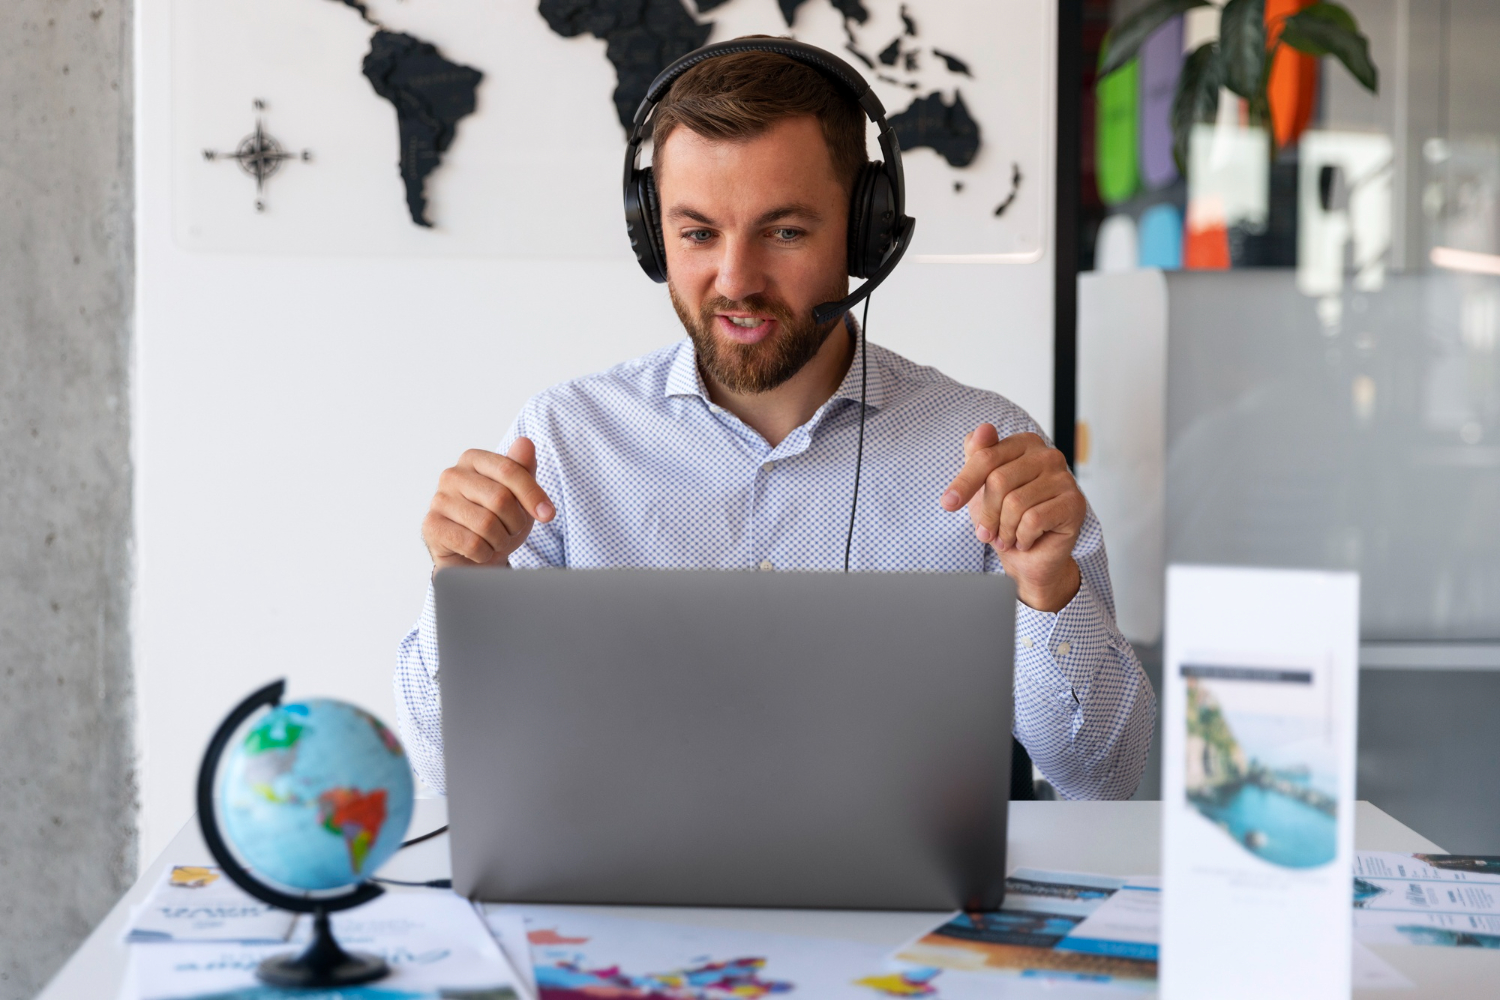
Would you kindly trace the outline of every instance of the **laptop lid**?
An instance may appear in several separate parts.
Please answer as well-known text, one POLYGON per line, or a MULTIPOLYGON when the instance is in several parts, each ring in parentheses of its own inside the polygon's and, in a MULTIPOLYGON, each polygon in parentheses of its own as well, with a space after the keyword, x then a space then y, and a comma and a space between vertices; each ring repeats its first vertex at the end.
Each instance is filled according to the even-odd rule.
POLYGON ((517 902, 902 909, 995 909, 1002 899, 1011 747, 1015 595, 1013 582, 998 574, 851 574, 620 570, 510 570, 467 567, 441 570, 435 580, 454 890, 468 897, 517 902))

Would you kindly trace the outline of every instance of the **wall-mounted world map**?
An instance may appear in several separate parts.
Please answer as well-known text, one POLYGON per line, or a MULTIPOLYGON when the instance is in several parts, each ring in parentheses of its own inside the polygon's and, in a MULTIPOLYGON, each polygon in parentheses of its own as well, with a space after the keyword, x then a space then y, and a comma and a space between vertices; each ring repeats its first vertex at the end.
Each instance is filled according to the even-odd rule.
POLYGON ((420 253, 607 258, 625 253, 617 190, 624 133, 651 80, 665 64, 703 44, 753 33, 788 35, 835 51, 872 80, 905 154, 912 214, 918 218, 917 256, 1036 260, 1049 228, 1053 17, 1047 0, 218 0, 214 5, 177 0, 174 39, 174 146, 200 154, 174 170, 175 226, 180 242, 203 249, 284 250, 307 253, 420 253), (268 102, 284 144, 316 147, 318 169, 279 177, 273 210, 248 219, 232 173, 199 168, 205 136, 221 136, 251 99, 268 102))

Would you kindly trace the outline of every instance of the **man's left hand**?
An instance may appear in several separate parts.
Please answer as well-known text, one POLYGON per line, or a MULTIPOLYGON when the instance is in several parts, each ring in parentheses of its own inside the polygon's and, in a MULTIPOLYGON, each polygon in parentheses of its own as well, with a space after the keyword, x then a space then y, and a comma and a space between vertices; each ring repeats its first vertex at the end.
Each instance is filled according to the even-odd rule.
POLYGON ((1086 502, 1060 451, 1051 447, 1036 433, 1020 433, 1001 440, 995 427, 985 422, 964 438, 965 464, 939 501, 944 508, 952 512, 967 503, 977 539, 994 547, 1008 576, 1016 581, 1019 600, 1043 612, 1058 612, 1072 600, 1080 586, 1080 573, 1071 554, 1086 515, 1086 502))

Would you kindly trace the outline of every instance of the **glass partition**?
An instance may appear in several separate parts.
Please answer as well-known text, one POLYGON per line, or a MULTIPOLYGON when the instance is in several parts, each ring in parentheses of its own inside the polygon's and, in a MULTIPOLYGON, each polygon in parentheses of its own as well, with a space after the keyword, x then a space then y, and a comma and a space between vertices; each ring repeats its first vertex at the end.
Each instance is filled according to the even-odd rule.
MULTIPOLYGON (((1085 183, 1083 265, 1105 273, 1159 266, 1168 272, 1168 365, 1165 535, 1168 561, 1350 568, 1362 573, 1362 631, 1366 641, 1500 641, 1500 64, 1500 5, 1487 0, 1346 0, 1370 67, 1364 79, 1358 58, 1314 57, 1284 44, 1310 0, 1264 0, 1262 32, 1274 55, 1265 78, 1229 88, 1237 71, 1223 42, 1217 7, 1201 7, 1161 24, 1123 67, 1097 79, 1093 92, 1093 189, 1085 183), (1197 95, 1196 113, 1182 121, 1184 96, 1197 95)), ((1149 2, 1091 3, 1092 23, 1119 27, 1149 2)), ((1095 32, 1087 59, 1096 60, 1109 44, 1095 32)))
MULTIPOLYGON (((1207 5, 1159 24, 1116 71, 1085 76, 1080 251, 1078 366, 1078 474, 1110 537, 1122 538, 1116 590, 1159 587, 1162 561, 1352 569, 1361 575, 1360 795, 1452 850, 1500 854, 1500 778, 1466 764, 1494 759, 1500 712, 1500 4, 1492 0, 1341 0, 1357 36, 1337 56, 1297 51, 1297 21, 1313 0, 1262 0, 1259 27, 1207 5), (1165 379, 1132 381, 1120 357, 1158 358, 1165 353, 1165 379), (1122 428, 1164 426, 1158 449, 1120 441, 1122 428), (1268 75, 1224 52, 1254 55, 1258 45, 1274 53, 1268 75), (1139 539, 1161 537, 1160 561, 1141 556, 1139 539), (1161 281, 1141 281, 1147 268, 1161 269, 1161 281)), ((1153 0, 1084 0, 1084 64, 1097 68, 1124 26, 1153 0)), ((1150 670, 1160 660, 1160 623, 1135 616, 1125 626, 1150 670)), ((1122 600, 1122 610, 1154 606, 1148 601, 1122 600)))

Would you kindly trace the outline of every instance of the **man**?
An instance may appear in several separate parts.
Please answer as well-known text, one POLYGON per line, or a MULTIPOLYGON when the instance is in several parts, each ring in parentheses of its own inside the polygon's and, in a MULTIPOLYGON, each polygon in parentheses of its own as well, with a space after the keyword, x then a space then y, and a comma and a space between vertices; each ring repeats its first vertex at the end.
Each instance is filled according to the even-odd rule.
MULTIPOLYGON (((471 449, 443 473, 421 530, 436 568, 455 565, 830 570, 842 569, 852 496, 862 381, 867 391, 861 481, 850 568, 863 571, 1005 572, 1017 582, 1017 634, 994 637, 1016 645, 1014 734, 1065 798, 1125 798, 1136 789, 1145 761, 1156 702, 1135 655, 1116 627, 1102 532, 1059 452, 1049 446, 1028 414, 996 394, 973 389, 870 344, 866 374, 852 318, 816 325, 811 309, 848 293, 846 232, 852 187, 866 157, 864 116, 856 103, 816 71, 779 54, 748 52, 703 60, 680 77, 654 111, 652 139, 670 295, 689 339, 607 371, 557 386, 528 401, 497 453, 471 449)), ((421 620, 401 644, 395 680, 400 726, 419 775, 443 789, 437 649, 431 589, 421 620)), ((671 642, 670 616, 662 617, 663 642, 671 642)), ((747 633, 776 623, 746 622, 747 633)))

